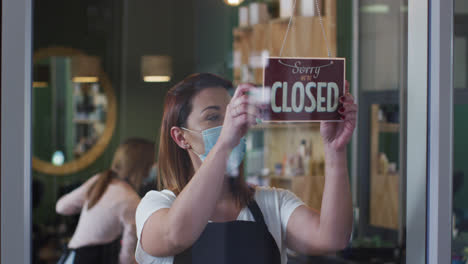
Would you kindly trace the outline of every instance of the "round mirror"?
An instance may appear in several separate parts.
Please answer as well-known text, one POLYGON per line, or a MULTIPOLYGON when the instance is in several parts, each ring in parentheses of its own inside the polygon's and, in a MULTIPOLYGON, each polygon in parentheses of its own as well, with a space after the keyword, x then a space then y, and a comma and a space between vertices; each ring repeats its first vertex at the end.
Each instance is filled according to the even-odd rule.
POLYGON ((72 173, 87 167, 101 155, 110 141, 116 125, 116 98, 109 79, 101 67, 100 58, 88 55, 76 49, 59 47, 52 47, 39 50, 34 53, 32 105, 32 126, 33 132, 32 159, 33 169, 46 174, 60 175, 72 173))

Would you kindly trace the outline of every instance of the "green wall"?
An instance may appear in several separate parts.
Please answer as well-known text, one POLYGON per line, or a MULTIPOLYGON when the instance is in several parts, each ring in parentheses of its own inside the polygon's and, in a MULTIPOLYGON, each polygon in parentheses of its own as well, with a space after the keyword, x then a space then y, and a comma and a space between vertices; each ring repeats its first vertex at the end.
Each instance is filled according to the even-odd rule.
POLYGON ((47 87, 35 88, 32 91, 32 100, 33 104, 32 115, 33 122, 32 127, 32 150, 39 158, 44 159, 52 155, 52 149, 50 148, 52 139, 48 136, 51 134, 50 126, 44 126, 44 124, 50 124, 51 120, 52 110, 52 90, 48 85, 47 87), (35 102, 42 102, 40 103, 33 103, 35 102))
POLYGON ((352 84, 352 43, 353 39, 352 10, 352 1, 346 0, 337 0, 337 56, 346 58, 346 79, 352 84))
MULTIPOLYGON (((42 0, 35 3, 33 11, 33 51, 53 46, 60 46, 78 49, 90 55, 95 55, 101 57, 103 68, 110 79, 118 101, 120 100, 119 85, 119 65, 115 62, 119 61, 121 51, 119 43, 114 40, 121 38, 121 29, 114 25, 120 25, 121 13, 121 1, 102 0, 98 3, 89 1, 74 1, 42 0)), ((55 224, 60 218, 55 212, 55 203, 59 195, 59 190, 63 187, 72 184, 79 184, 103 169, 109 166, 114 151, 120 140, 120 132, 117 128, 109 145, 101 156, 87 168, 76 173, 61 176, 47 175, 33 170, 33 179, 39 181, 42 185, 42 194, 38 208, 33 209, 33 223, 38 225, 45 224, 55 224)), ((44 99, 35 103, 34 111, 49 107, 49 103, 44 99)), ((33 134, 33 141, 50 140, 45 136, 39 139, 33 134)))
POLYGON ((194 7, 194 18, 197 23, 194 23, 195 41, 194 45, 195 67, 195 72, 208 72, 220 75, 228 79, 232 80, 233 76, 232 59, 232 41, 233 43, 232 29, 238 26, 238 8, 229 6, 220 0, 205 0, 203 1, 197 1, 194 7))
MULTIPOLYGON (((453 168, 454 172, 457 171, 462 171, 464 174, 464 183, 459 191, 454 195, 454 199, 453 204, 454 208, 458 208, 468 210, 468 121, 468 104, 461 104, 459 105, 455 105, 454 110, 454 161, 453 168)), ((468 216, 468 211, 464 214, 468 216)))
POLYGON ((143 137, 159 143, 159 132, 162 116, 164 98, 168 89, 194 71, 194 19, 192 1, 187 0, 171 1, 156 1, 132 0, 126 2, 126 10, 128 17, 125 23, 124 32, 126 39, 122 51, 122 61, 124 65, 122 74, 125 78, 122 81, 120 107, 119 115, 121 119, 120 128, 122 138, 135 137, 143 137), (141 65, 141 58, 145 55, 171 55, 173 65, 173 74, 171 82, 165 83, 147 83, 143 82, 140 69, 141 65))
MULTIPOLYGON (((341 57, 346 58, 346 79, 352 84, 352 37, 353 33, 352 22, 352 1, 344 0, 337 0, 337 8, 336 12, 337 16, 337 57, 341 57)), ((352 154, 351 147, 348 147, 348 168, 350 172, 351 170, 352 154)))
MULTIPOLYGON (((116 129, 108 146, 102 155, 87 168, 76 173, 59 176, 48 175, 33 171, 33 178, 43 185, 43 193, 38 208, 33 210, 33 223, 49 225, 64 221, 68 217, 58 216, 55 212, 55 204, 60 195, 59 190, 64 187, 79 184, 99 172, 109 167, 116 149, 120 142, 129 137, 141 137, 155 141, 159 140, 159 130, 162 114, 162 105, 166 91, 173 85, 192 72, 194 67, 194 36, 193 21, 194 13, 191 0, 167 1, 118 0, 79 1, 41 0, 34 5, 34 51, 51 46, 62 46, 78 49, 90 55, 100 56, 104 70, 109 77, 117 99, 118 116, 116 129), (145 55, 171 55, 173 57, 173 80, 168 83, 157 84, 143 82, 140 69, 141 57, 145 55)), ((46 99, 40 99, 33 111, 46 111, 50 105, 46 99)), ((45 139, 33 134, 33 145, 45 139)))

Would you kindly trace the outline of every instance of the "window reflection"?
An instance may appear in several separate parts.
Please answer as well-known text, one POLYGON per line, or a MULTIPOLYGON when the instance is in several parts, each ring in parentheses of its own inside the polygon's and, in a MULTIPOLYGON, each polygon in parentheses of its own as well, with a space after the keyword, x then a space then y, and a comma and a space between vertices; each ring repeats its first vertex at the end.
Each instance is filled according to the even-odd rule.
MULTIPOLYGON (((57 45, 79 49, 90 56, 99 58, 102 69, 109 78, 117 98, 117 125, 105 150, 84 168, 58 176, 35 170, 33 174, 33 233, 34 263, 56 263, 78 224, 79 216, 61 216, 55 213, 55 205, 59 198, 80 186, 95 174, 109 168, 116 150, 121 142, 130 137, 139 137, 158 142, 166 92, 185 77, 194 72, 208 72, 217 74, 236 83, 248 82, 262 86, 264 56, 278 56, 288 23, 292 1, 275 0, 263 1, 239 1, 240 7, 233 7, 220 0, 198 1, 110 1, 106 0, 61 2, 57 0, 47 0, 34 3, 34 51, 57 45)), ((346 79, 359 78, 359 88, 354 96, 359 99, 358 155, 356 196, 353 235, 347 248, 331 256, 306 256, 289 250, 289 263, 305 263, 322 260, 339 263, 350 261, 366 263, 370 261, 400 263, 404 255, 405 210, 403 206, 406 195, 401 183, 405 181, 401 160, 405 160, 400 144, 404 136, 401 117, 405 115, 404 99, 399 95, 405 88, 405 66, 407 1, 359 1, 359 58, 352 58, 352 1, 320 0, 319 4, 333 55, 347 58, 346 79), (359 60, 358 76, 352 76, 352 59, 359 60)), ((62 151, 64 162, 82 157, 96 144, 106 122, 107 102, 102 98, 103 88, 95 79, 71 79, 94 77, 86 75, 76 75, 70 70, 63 94, 56 93, 50 86, 57 73, 49 65, 68 67, 73 63, 67 57, 53 57, 54 63, 39 63, 34 69, 34 99, 33 114, 40 117, 36 120, 33 133, 33 149, 45 160, 54 160, 60 165, 60 154, 56 150, 62 151), (62 127, 74 135, 72 144, 66 138, 67 133, 53 134, 50 127, 41 126, 56 116, 66 115, 70 109, 76 114, 71 123, 62 127), (71 108, 53 108, 47 99, 61 104, 59 99, 67 94, 73 95, 71 108)), ((290 190, 309 206, 317 211, 321 209, 325 179, 325 158, 319 123, 259 124, 247 133, 244 174, 249 184, 290 190)), ((328 56, 315 7, 299 1, 297 13, 286 43, 283 56, 328 56)), ((157 169, 149 171, 139 196, 156 189, 157 169)), ((465 62, 460 55, 460 61, 456 61, 456 82, 457 88, 466 87, 463 72, 465 62)), ((464 210, 454 209, 457 223, 458 237, 462 237, 464 210)), ((455 51, 465 55, 465 39, 461 34, 455 41, 455 51)), ((92 63, 84 63, 84 70, 92 69, 92 63)), ((463 208, 463 202, 455 202, 456 208, 463 208)), ((462 196, 462 190, 454 195, 462 196)))
POLYGON ((468 71, 467 43, 468 37, 468 32, 466 29, 468 25, 468 6, 466 2, 457 0, 454 3, 454 42, 453 53, 454 64, 453 68, 454 74, 454 136, 453 149, 454 147, 453 164, 453 191, 452 234, 452 263, 462 263, 468 259, 468 207, 466 202, 467 184, 468 168, 466 164, 467 149, 468 143, 466 139, 466 133, 468 133, 468 128, 466 125, 465 117, 468 112, 468 85, 467 81, 468 71))

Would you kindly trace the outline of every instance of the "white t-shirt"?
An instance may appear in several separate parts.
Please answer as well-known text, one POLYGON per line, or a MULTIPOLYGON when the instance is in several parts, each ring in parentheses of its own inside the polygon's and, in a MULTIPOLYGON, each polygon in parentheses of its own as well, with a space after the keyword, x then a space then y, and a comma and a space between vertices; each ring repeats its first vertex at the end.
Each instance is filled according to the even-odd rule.
MULTIPOLYGON (((287 264, 286 242, 286 229, 289 218, 295 209, 299 206, 304 204, 295 194, 287 190, 263 187, 256 187, 255 200, 260 208, 264 217, 264 220, 270 232, 275 240, 280 252, 282 264, 287 264)), ((170 208, 176 197, 173 192, 166 190, 161 191, 151 191, 146 194, 138 206, 136 212, 136 224, 138 241, 135 256, 137 262, 141 264, 172 264, 174 257, 155 257, 145 252, 142 247, 140 240, 143 227, 147 219, 155 212, 160 209, 166 208, 170 208)), ((248 207, 244 207, 240 212, 237 220, 246 221, 255 221, 248 207)))

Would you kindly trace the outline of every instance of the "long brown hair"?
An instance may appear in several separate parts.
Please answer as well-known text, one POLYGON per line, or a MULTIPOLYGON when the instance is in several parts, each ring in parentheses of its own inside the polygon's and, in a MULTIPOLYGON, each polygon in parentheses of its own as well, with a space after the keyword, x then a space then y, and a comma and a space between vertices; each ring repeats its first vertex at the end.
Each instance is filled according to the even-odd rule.
MULTIPOLYGON (((189 76, 177 84, 168 91, 165 98, 163 117, 160 134, 160 139, 158 160, 159 168, 158 187, 161 189, 166 188, 178 195, 188 183, 195 172, 187 150, 180 148, 171 137, 170 131, 173 126, 179 127, 184 126, 192 110, 192 100, 198 93, 204 89, 209 88, 229 89, 233 87, 231 82, 213 74, 205 73, 195 74, 189 76)), ((243 207, 249 203, 253 198, 253 190, 249 188, 243 176, 243 167, 241 164, 239 177, 230 178, 230 190, 239 206, 243 207)))
POLYGON ((120 145, 114 155, 113 161, 110 169, 100 174, 97 180, 89 189, 87 193, 88 205, 88 209, 90 209, 97 203, 104 193, 114 177, 128 182, 137 192, 144 178, 148 176, 150 169, 154 162, 155 154, 155 144, 149 140, 138 138, 130 138, 120 145))

